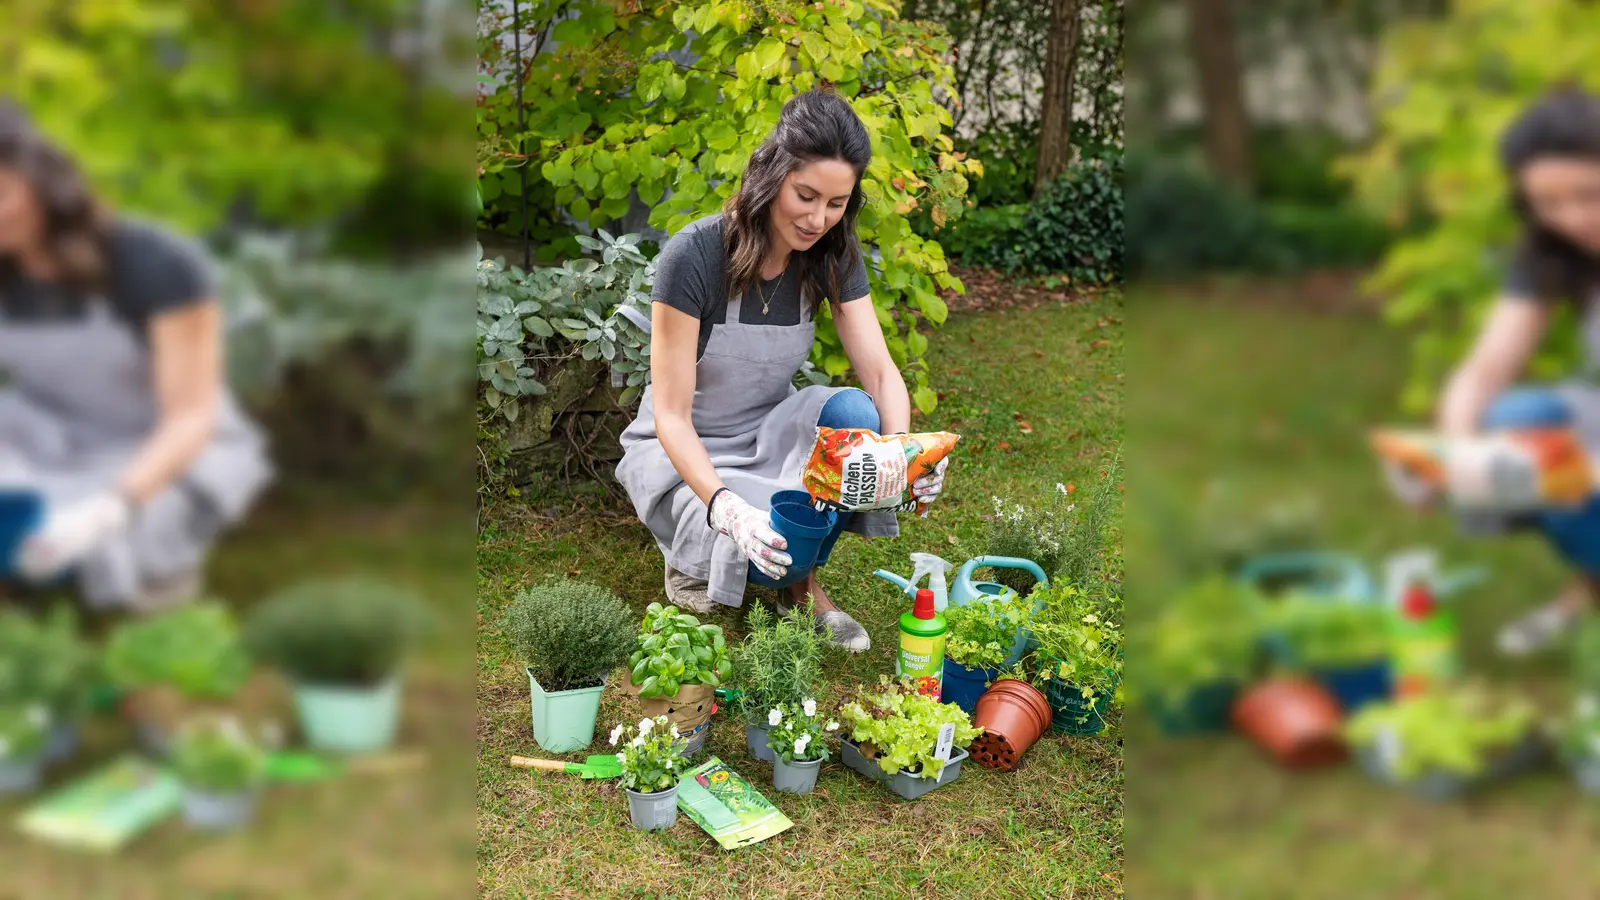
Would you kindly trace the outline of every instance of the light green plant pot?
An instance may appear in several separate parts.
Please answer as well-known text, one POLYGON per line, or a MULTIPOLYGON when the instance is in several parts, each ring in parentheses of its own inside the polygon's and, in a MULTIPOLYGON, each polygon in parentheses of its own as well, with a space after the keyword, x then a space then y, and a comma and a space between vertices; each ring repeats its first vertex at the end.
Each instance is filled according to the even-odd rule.
POLYGON ((585 748, 593 741, 604 680, 598 686, 558 692, 546 692, 538 682, 531 671, 527 670, 530 684, 532 711, 532 725, 536 742, 543 750, 553 753, 565 753, 585 748))
POLYGON ((310 748, 340 753, 363 753, 385 749, 393 744, 398 728, 400 705, 400 678, 397 673, 382 684, 372 688, 332 687, 298 684, 294 686, 294 701, 306 741, 310 748))

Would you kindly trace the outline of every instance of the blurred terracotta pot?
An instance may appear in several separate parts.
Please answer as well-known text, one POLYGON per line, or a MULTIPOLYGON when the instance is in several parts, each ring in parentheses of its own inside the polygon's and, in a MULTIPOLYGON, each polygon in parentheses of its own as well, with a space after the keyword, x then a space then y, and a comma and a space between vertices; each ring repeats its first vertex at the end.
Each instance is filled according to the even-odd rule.
POLYGON ((1348 750, 1340 734, 1342 715, 1337 699, 1318 683, 1304 679, 1274 679, 1243 692, 1233 707, 1231 718, 1235 728, 1263 748, 1278 762, 1291 768, 1306 768, 1341 762, 1347 758, 1348 750))

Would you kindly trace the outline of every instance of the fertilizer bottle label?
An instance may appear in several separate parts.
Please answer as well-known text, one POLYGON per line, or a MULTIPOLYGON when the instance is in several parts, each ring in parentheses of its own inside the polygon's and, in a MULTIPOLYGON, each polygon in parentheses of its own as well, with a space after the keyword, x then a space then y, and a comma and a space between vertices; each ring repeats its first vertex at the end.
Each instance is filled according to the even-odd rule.
POLYGON ((902 634, 896 664, 896 676, 914 678, 919 693, 937 700, 941 695, 945 635, 931 637, 902 634))

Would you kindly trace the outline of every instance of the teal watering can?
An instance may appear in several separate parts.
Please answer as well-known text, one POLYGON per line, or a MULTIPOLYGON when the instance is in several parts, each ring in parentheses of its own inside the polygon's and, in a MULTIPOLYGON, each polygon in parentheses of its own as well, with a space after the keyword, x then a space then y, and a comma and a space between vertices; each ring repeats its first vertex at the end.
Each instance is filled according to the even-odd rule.
MULTIPOLYGON (((1013 568, 1025 570, 1036 579, 1039 588, 1048 588, 1049 580, 1041 568, 1035 562, 1019 558, 992 556, 981 556, 965 561, 949 584, 949 606, 961 606, 975 601, 990 602, 1009 599, 1017 596, 1014 590, 998 583, 972 580, 973 571, 982 568, 1013 568)), ((1036 641, 1030 629, 1025 626, 1019 630, 1012 651, 1000 668, 1009 667, 1018 661, 1036 641)), ((878 569, 873 574, 895 585, 909 597, 914 598, 916 588, 906 579, 886 570, 878 569)), ((1035 591, 1039 596, 1030 612, 1030 617, 1040 609, 1043 601, 1042 593, 1035 591)))

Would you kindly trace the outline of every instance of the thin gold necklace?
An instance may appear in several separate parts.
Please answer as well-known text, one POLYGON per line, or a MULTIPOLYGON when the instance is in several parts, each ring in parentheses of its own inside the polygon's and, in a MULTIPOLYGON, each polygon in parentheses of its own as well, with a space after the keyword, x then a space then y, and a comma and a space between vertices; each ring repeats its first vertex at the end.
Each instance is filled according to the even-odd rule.
MULTIPOLYGON (((770 313, 769 305, 770 301, 761 288, 759 272, 758 270, 758 281, 757 285, 758 295, 762 300, 762 315, 764 316, 770 313)), ((779 278, 774 286, 775 294, 782 283, 783 279, 787 272, 787 263, 785 268, 780 274, 779 278)))

